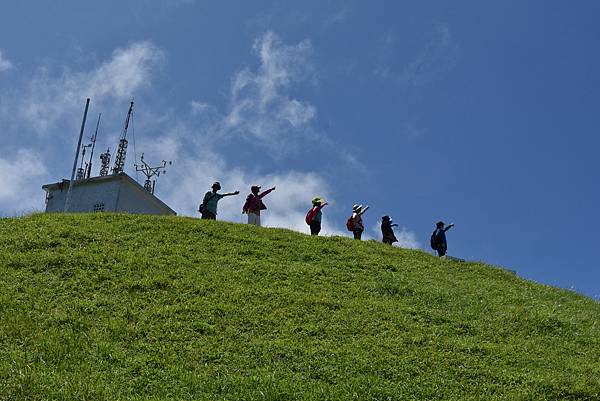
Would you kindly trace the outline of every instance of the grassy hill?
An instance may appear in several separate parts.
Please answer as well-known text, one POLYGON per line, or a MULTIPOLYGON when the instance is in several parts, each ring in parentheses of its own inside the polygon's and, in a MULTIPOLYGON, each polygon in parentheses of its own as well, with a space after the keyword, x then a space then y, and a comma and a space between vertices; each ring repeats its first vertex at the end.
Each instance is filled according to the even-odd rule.
POLYGON ((529 282, 491 266, 440 260, 424 252, 391 248, 372 241, 359 243, 345 238, 314 238, 285 230, 269 229, 186 218, 94 214, 90 215, 37 215, 16 219, 0 219, 0 400, 193 400, 212 399, 243 400, 600 400, 600 304, 575 293, 529 282))

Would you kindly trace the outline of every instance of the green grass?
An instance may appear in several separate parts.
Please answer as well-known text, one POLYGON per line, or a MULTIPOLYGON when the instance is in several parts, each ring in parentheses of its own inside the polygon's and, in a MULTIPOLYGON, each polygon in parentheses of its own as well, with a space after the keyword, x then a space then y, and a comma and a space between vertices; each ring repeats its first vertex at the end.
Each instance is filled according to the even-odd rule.
POLYGON ((529 282, 503 270, 480 264, 443 261, 424 252, 391 248, 372 241, 358 242, 344 238, 314 238, 289 231, 185 218, 102 214, 84 215, 51 215, 0 220, 0 400, 280 400, 303 399, 326 400, 600 400, 600 303, 571 292, 529 282))

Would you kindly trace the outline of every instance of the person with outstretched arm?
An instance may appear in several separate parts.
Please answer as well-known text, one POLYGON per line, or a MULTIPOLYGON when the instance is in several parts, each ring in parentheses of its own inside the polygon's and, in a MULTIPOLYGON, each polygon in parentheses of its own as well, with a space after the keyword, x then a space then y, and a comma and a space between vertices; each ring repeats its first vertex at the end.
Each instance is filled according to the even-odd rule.
POLYGON ((397 227, 399 225, 393 223, 389 216, 386 215, 382 217, 381 227, 382 235, 382 242, 386 244, 392 245, 393 243, 398 241, 394 234, 393 227, 397 227))
POLYGON ((244 205, 243 204, 242 213, 246 213, 248 216, 248 224, 259 226, 261 225, 260 214, 261 216, 261 211, 267 209, 267 208, 261 199, 276 189, 275 186, 269 189, 262 192, 260 192, 261 187, 257 185, 253 185, 251 188, 251 192, 248 196, 244 205))
POLYGON ((208 191, 205 195, 201 204, 200 205, 198 210, 201 214, 201 219, 216 220, 217 212, 217 205, 220 199, 224 197, 238 195, 239 191, 229 193, 221 194, 217 192, 222 188, 219 182, 214 182, 212 186, 212 191, 208 191))
POLYGON ((321 229, 322 215, 322 208, 328 204, 323 199, 319 197, 315 197, 312 201, 312 208, 308 212, 306 218, 306 222, 310 227, 311 235, 315 236, 319 235, 321 229))
POLYGON ((439 257, 444 257, 447 251, 447 247, 446 232, 454 226, 453 222, 446 227, 444 221, 438 221, 436 224, 436 228, 433 232, 431 236, 430 244, 432 248, 437 251, 439 257))
POLYGON ((364 230, 364 226, 362 216, 369 208, 369 206, 366 206, 355 204, 352 209, 353 211, 351 218, 353 235, 355 240, 361 240, 362 234, 364 230))

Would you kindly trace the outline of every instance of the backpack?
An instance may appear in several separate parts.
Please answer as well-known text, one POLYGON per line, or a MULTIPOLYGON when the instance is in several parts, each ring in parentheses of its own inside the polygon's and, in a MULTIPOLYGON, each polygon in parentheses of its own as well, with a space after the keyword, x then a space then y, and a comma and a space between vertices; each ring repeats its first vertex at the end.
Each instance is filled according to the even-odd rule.
POLYGON ((319 209, 316 207, 312 207, 307 213, 305 219, 306 224, 309 225, 315 218, 317 214, 319 209))
POLYGON ((352 216, 350 216, 347 221, 346 224, 346 228, 347 226, 348 231, 354 231, 355 226, 354 224, 354 220, 352 216))
POLYGON ((436 234, 437 233, 437 229, 435 230, 434 230, 430 238, 430 246, 433 250, 437 250, 439 246, 438 237, 436 234))
POLYGON ((250 210, 249 211, 250 205, 255 201, 253 200, 257 199, 258 205, 258 210, 266 210, 267 208, 262 201, 262 197, 261 199, 259 195, 249 194, 246 199, 246 201, 242 209, 244 213, 248 213, 250 210))

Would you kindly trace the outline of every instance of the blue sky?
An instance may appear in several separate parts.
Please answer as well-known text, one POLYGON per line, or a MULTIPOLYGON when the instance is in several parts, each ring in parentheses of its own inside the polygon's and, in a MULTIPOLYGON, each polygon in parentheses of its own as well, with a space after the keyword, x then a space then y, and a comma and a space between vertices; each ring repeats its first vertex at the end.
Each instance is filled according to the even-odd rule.
MULTIPOLYGON (((85 98, 92 97, 90 120, 103 113, 98 148, 114 148, 131 97, 135 97, 135 148, 128 153, 128 170, 143 151, 148 161, 174 160, 166 176, 159 179, 156 193, 181 214, 193 215, 202 194, 214 180, 221 180, 226 191, 238 189, 246 193, 253 182, 279 188, 268 198, 265 224, 308 232, 302 218, 312 197, 319 194, 332 202, 324 214, 324 232, 345 234, 343 225, 353 203, 372 205, 365 217, 373 238, 381 215, 390 214, 398 224, 402 246, 427 248, 429 235, 438 219, 457 224, 449 234, 449 254, 507 267, 530 279, 600 297, 600 264, 596 255, 600 197, 594 155, 600 144, 598 137, 600 3, 593 1, 451 1, 390 2, 304 1, 295 4, 270 1, 137 0, 92 2, 58 1, 41 6, 39 1, 2 2, 0 11, 0 214, 9 216, 44 208, 42 184, 68 178, 85 98)), ((242 197, 224 199, 219 206, 221 219, 241 222, 242 197)))

